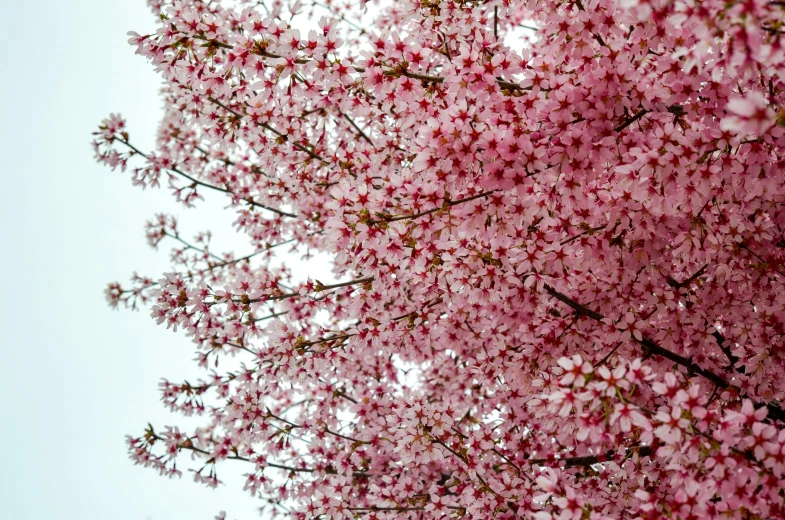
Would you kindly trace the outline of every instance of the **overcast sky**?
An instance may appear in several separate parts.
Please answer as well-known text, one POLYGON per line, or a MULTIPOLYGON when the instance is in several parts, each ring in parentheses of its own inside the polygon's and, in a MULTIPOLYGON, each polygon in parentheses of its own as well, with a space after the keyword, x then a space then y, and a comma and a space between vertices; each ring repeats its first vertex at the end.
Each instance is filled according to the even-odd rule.
POLYGON ((235 486, 213 491, 194 483, 188 475, 174 482, 129 462, 123 436, 140 433, 148 421, 161 425, 179 422, 160 406, 157 385, 162 376, 177 380, 194 374, 193 350, 186 338, 155 325, 146 312, 111 311, 102 294, 108 281, 126 281, 133 271, 156 277, 168 268, 166 248, 156 253, 145 244, 143 223, 158 211, 177 213, 188 235, 210 222, 220 244, 231 218, 221 210, 224 200, 212 198, 200 213, 184 212, 165 191, 143 191, 132 186, 127 176, 95 164, 90 145, 91 133, 110 112, 121 112, 128 120, 132 139, 146 149, 151 148, 160 111, 159 81, 149 65, 126 43, 126 31, 148 32, 155 22, 144 0, 20 0, 5 3, 1 19, 0 144, 3 160, 0 214, 2 294, 0 301, 1 356, 0 361, 0 517, 17 520, 117 519, 121 520, 210 519, 223 508, 232 520, 254 518, 255 502, 235 486))

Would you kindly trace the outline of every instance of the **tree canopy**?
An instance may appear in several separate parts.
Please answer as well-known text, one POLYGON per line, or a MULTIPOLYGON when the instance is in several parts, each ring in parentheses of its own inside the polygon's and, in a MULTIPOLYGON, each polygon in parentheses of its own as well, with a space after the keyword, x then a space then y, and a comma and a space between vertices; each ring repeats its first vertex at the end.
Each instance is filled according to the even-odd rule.
POLYGON ((153 319, 191 337, 206 376, 197 382, 161 382, 162 401, 174 411, 203 417, 200 428, 149 427, 127 441, 132 460, 172 477, 189 471, 196 481, 216 487, 224 470, 245 473, 245 488, 271 515, 307 519, 424 519, 785 518, 785 179, 784 2, 764 0, 397 0, 393 2, 151 0, 159 28, 152 34, 131 34, 130 42, 164 77, 165 112, 154 151, 139 150, 117 114, 102 122, 94 142, 97 158, 111 167, 129 171, 135 185, 168 188, 183 205, 197 208, 202 197, 224 197, 252 251, 244 257, 213 252, 209 233, 183 238, 173 217, 161 214, 147 224, 148 242, 174 244, 171 272, 109 285, 106 294, 112 306, 150 307, 153 319), (286 267, 287 256, 328 254, 334 279, 321 281, 286 267))

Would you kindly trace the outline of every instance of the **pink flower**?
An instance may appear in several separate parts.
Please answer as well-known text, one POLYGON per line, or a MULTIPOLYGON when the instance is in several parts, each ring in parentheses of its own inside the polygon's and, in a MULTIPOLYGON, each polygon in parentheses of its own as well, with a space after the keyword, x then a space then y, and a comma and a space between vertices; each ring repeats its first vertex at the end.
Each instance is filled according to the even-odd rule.
POLYGON ((632 406, 626 403, 617 403, 610 418, 610 423, 614 424, 618 419, 622 432, 629 432, 633 425, 646 429, 650 429, 650 424, 647 418, 640 413, 632 406))
POLYGON ((744 97, 735 97, 730 99, 727 104, 727 109, 729 116, 723 118, 720 126, 723 130, 748 135, 760 135, 766 132, 776 121, 776 113, 769 107, 765 97, 759 92, 755 91, 751 91, 744 97))

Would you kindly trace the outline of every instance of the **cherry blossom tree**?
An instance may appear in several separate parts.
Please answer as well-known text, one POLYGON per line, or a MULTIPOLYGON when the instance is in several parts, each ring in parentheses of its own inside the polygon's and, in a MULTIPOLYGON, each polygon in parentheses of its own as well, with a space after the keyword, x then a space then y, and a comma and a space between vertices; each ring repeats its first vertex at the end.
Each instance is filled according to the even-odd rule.
POLYGON ((245 488, 269 514, 303 519, 549 518, 785 518, 785 2, 765 0, 441 0, 350 1, 149 0, 160 26, 153 34, 131 34, 131 43, 164 77, 165 112, 154 152, 139 149, 116 114, 103 121, 93 143, 99 162, 130 172, 134 185, 166 188, 186 207, 198 207, 203 196, 223 198, 251 249, 245 257, 213 252, 209 233, 183 238, 173 217, 160 214, 146 226, 150 245, 173 243, 172 270, 158 278, 134 275, 128 285, 110 284, 106 294, 112 307, 150 307, 153 319, 192 338, 205 377, 197 382, 161 382, 162 401, 173 411, 202 417, 196 430, 151 426, 127 440, 131 459, 170 477, 185 473, 213 488, 225 472, 244 474, 245 488), (286 268, 286 257, 329 254, 334 279, 322 281, 286 268))

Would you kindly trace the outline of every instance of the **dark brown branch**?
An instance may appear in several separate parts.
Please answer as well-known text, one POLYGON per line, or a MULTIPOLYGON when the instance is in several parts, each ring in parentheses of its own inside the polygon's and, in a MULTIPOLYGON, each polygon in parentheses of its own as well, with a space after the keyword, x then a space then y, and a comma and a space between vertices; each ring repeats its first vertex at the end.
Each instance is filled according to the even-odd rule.
MULTIPOLYGON (((290 140, 287 135, 279 131, 267 123, 255 121, 256 124, 275 134, 282 139, 290 143, 299 150, 307 154, 314 159, 326 163, 329 162, 312 150, 304 145, 296 141, 290 140)), ((248 117, 247 114, 242 114, 234 110, 215 98, 209 96, 208 100, 213 103, 234 115, 236 117, 240 119, 244 117, 248 117)))
POLYGON ((604 229, 608 226, 603 225, 587 229, 576 235, 564 240, 560 242, 560 245, 565 245, 570 243, 578 239, 587 234, 591 234, 604 229))
MULTIPOLYGON (((633 337, 632 339, 641 345, 647 354, 660 356, 686 368, 690 375, 695 374, 700 375, 720 388, 727 388, 731 385, 722 377, 693 363, 690 359, 664 348, 646 336, 642 336, 640 340, 633 337)), ((546 284, 545 289, 548 294, 571 307, 575 312, 599 322, 603 322, 605 316, 598 312, 594 311, 572 299, 546 284)), ((757 403, 757 407, 766 406, 768 410, 769 419, 785 422, 785 412, 776 403, 757 403)))
POLYGON ((281 312, 273 313, 269 315, 259 318, 254 318, 253 321, 256 322, 264 321, 270 319, 285 315, 289 313, 289 311, 283 311, 281 312))
POLYGON ((349 286, 362 284, 372 282, 375 278, 371 276, 359 279, 328 285, 324 285, 316 279, 317 285, 315 290, 320 292, 322 291, 345 287, 349 286))
MULTIPOLYGON (((413 79, 418 79, 426 82, 439 83, 443 82, 446 78, 437 76, 433 76, 395 69, 387 69, 383 74, 393 76, 400 75, 404 75, 413 79)), ((498 79, 496 81, 501 88, 512 90, 528 90, 514 82, 498 79)), ((210 45, 221 48, 232 49, 232 46, 216 40, 210 40, 203 36, 193 36, 194 38, 208 41, 210 45)), ((283 58, 283 56, 268 52, 260 46, 257 46, 256 50, 259 55, 271 58, 283 58)), ((352 69, 359 73, 364 73, 367 69, 364 67, 356 65, 351 65, 352 69)), ((304 64, 310 61, 309 59, 299 58, 294 61, 298 64, 304 64)), ((533 30, 537 29, 526 27, 533 30)))
MULTIPOLYGON (((294 241, 294 239, 290 239, 276 244, 270 245, 265 248, 250 254, 231 260, 212 265, 208 263, 208 268, 189 273, 183 279, 191 279, 197 276, 202 275, 208 272, 235 264, 252 258, 257 255, 279 246, 288 244, 294 241)), ((131 293, 142 291, 151 287, 158 286, 159 282, 153 282, 135 289, 126 289, 121 291, 122 294, 131 293)))
MULTIPOLYGON (((364 441, 352 438, 331 430, 325 426, 323 431, 334 436, 359 444, 370 444, 370 441, 364 441)), ((304 428, 304 426, 293 423, 272 413, 268 407, 267 412, 268 416, 280 421, 290 426, 295 429, 300 429, 304 428)))
POLYGON ((195 246, 186 241, 177 235, 164 231, 162 234, 176 240, 182 244, 187 248, 204 254, 208 254, 219 261, 223 261, 222 258, 212 253, 207 252, 203 249, 195 246))
MULTIPOLYGON (((273 296, 258 298, 247 298, 247 295, 240 299, 232 299, 233 302, 246 304, 280 300, 300 296, 300 292, 291 292, 273 296)), ((345 282, 328 285, 324 285, 317 281, 317 286, 315 287, 315 291, 319 292, 368 282, 373 281, 374 277, 369 277, 345 282)))
POLYGON ((741 243, 738 247, 748 252, 757 259, 761 262, 767 266, 770 266, 773 271, 781 275, 781 276, 785 276, 785 272, 775 267, 770 265, 771 263, 753 251, 745 244, 741 243))
POLYGON ((339 111, 340 114, 353 126, 360 136, 368 142, 371 146, 375 148, 375 146, 371 139, 362 130, 348 115, 344 113, 339 111))
POLYGON ((640 109, 637 113, 630 117, 619 125, 614 128, 615 132, 620 132, 632 124, 636 121, 642 118, 642 117, 649 112, 645 109, 640 109))
POLYGON ((691 283, 704 274, 709 264, 704 264, 700 269, 687 279, 681 282, 676 281, 673 277, 669 276, 666 277, 666 280, 669 285, 674 288, 679 289, 684 287, 688 287, 691 283))
MULTIPOLYGON (((317 344, 338 341, 342 341, 358 335, 355 333, 346 333, 344 334, 338 334, 309 341, 302 341, 295 344, 295 348, 306 348, 317 344)), ((397 322, 411 317, 417 315, 420 311, 418 310, 392 318, 391 322, 397 322)), ((423 308, 426 309, 433 307, 444 300, 440 297, 432 300, 424 305, 423 308)))
POLYGON ((386 511, 423 511, 425 507, 386 507, 372 506, 370 507, 352 507, 346 508, 350 511, 361 512, 386 511))
MULTIPOLYGON (((183 172, 175 167, 169 167, 167 169, 185 178, 193 183, 193 185, 196 185, 228 194, 237 197, 235 193, 230 190, 209 184, 198 180, 183 172)), ((262 208, 273 212, 282 216, 293 218, 297 218, 297 215, 263 205, 254 201, 250 198, 238 198, 242 200, 250 205, 262 208)), ((122 139, 115 139, 129 148, 142 157, 149 160, 149 157, 129 142, 122 139)))
POLYGON ((413 219, 433 213, 437 212, 443 209, 474 200, 487 196, 495 192, 496 190, 484 192, 458 200, 445 200, 442 206, 437 207, 427 210, 412 214, 386 217, 384 217, 379 220, 370 221, 370 223, 374 224, 382 222, 391 222, 409 219, 413 219))
MULTIPOLYGON (((211 153, 193 142, 187 140, 176 135, 170 136, 174 139, 190 145, 196 150, 200 152, 206 159, 210 159, 222 162, 223 163, 228 166, 239 167, 236 163, 227 157, 216 157, 211 155, 211 153)), ((250 172, 259 175, 270 178, 270 175, 260 170, 258 166, 249 166, 250 172)))
POLYGON ((739 360, 737 356, 733 355, 730 348, 726 342, 729 341, 721 333, 715 330, 712 335, 716 341, 718 346, 728 359, 729 363, 729 368, 734 368, 739 360))
MULTIPOLYGON (((633 115, 614 128, 615 132, 620 132, 632 124, 640 119, 650 111, 642 108, 637 112, 633 115)), ((685 112, 683 107, 679 105, 672 105, 667 107, 667 111, 675 116, 676 120, 677 119, 683 116, 685 112)))
MULTIPOLYGON (((268 462, 264 464, 264 466, 294 472, 314 472, 315 470, 311 468, 297 468, 268 462)), ((203 449, 195 447, 189 439, 184 443, 177 445, 177 449, 183 449, 209 456, 209 452, 203 449)), ((253 460, 236 454, 227 457, 228 460, 237 460, 246 462, 250 462, 253 460)), ((164 439, 155 433, 150 428, 149 432, 152 438, 159 441, 164 441, 164 439)), ((214 463, 217 461, 213 458, 210 458, 206 463, 214 463)))
MULTIPOLYGON (((558 459, 545 458, 537 459, 529 459, 528 462, 532 464, 545 465, 553 463, 557 466, 563 465, 568 468, 573 467, 585 467, 604 462, 610 462, 617 459, 615 450, 609 450, 601 454, 595 455, 571 457, 558 459)), ((640 457, 647 457, 653 454, 651 446, 642 446, 635 448, 627 448, 625 458, 629 457, 637 451, 640 457)))

